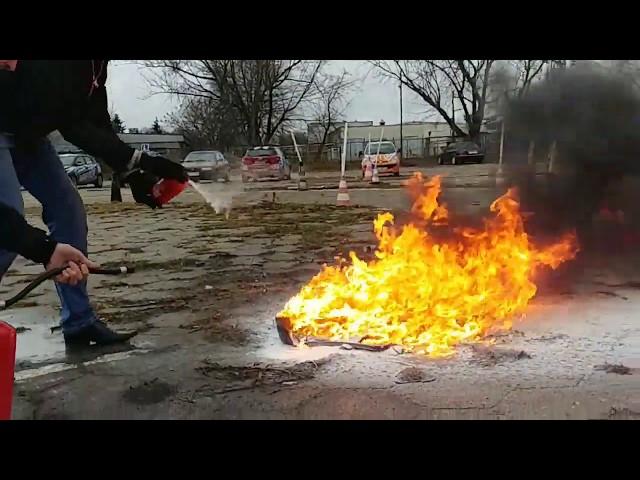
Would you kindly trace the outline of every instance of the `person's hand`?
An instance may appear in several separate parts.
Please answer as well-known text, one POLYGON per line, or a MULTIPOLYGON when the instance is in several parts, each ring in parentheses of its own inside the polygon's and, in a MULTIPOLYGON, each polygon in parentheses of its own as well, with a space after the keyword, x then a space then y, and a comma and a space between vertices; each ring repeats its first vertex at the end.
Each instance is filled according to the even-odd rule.
POLYGON ((88 260, 81 251, 67 244, 58 243, 55 248, 53 253, 46 267, 47 271, 53 270, 57 268, 66 267, 64 271, 54 279, 58 282, 65 284, 76 285, 87 278, 89 274, 89 268, 97 268, 97 264, 88 260))
POLYGON ((136 202, 147 205, 153 209, 160 207, 157 201, 153 198, 152 191, 153 187, 160 179, 154 175, 137 170, 126 177, 126 181, 129 185, 133 196, 136 202))
POLYGON ((180 164, 160 156, 152 156, 142 153, 140 158, 139 165, 142 170, 163 179, 172 179, 181 182, 187 182, 189 179, 186 169, 180 164))

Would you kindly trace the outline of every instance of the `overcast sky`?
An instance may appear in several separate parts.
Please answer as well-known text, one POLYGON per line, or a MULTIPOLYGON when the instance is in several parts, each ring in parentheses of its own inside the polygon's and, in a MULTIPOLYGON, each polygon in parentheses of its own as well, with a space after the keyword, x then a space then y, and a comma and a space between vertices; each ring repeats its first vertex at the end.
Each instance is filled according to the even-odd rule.
MULTIPOLYGON (((118 113, 127 127, 144 128, 150 127, 156 117, 162 122, 165 115, 176 108, 178 102, 167 95, 151 95, 151 91, 145 79, 145 68, 137 64, 121 61, 110 62, 108 88, 111 113, 118 113)), ((371 71, 369 64, 363 61, 331 61, 327 67, 331 71, 337 73, 345 69, 355 78, 362 78, 361 82, 352 95, 347 114, 349 120, 370 120, 377 122, 383 118, 387 124, 399 123, 400 116, 399 103, 399 89, 397 85, 380 79, 371 71)), ((406 89, 403 89, 404 121, 421 120, 426 119, 425 104, 420 99, 406 89)))

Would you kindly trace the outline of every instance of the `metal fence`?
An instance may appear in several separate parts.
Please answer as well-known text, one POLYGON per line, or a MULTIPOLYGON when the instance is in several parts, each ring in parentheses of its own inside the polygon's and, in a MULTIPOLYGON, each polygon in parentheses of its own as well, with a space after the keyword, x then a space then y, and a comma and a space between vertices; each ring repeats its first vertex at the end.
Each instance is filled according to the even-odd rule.
MULTIPOLYGON (((402 148, 402 156, 406 159, 432 159, 437 157, 452 140, 451 136, 445 137, 403 137, 401 146, 399 138, 383 138, 383 141, 392 141, 398 148, 402 148)), ((321 152, 321 144, 310 143, 297 146, 304 161, 340 161, 342 156, 343 143, 326 143, 321 152)), ((494 161, 497 157, 498 134, 483 133, 480 138, 480 147, 486 151, 487 161, 494 161)), ((346 161, 356 161, 364 151, 368 140, 361 138, 350 138, 347 142, 346 161)), ((298 159, 293 145, 279 145, 286 157, 293 161, 298 159)), ((237 147, 232 149, 231 153, 240 157, 244 155, 247 147, 237 147)))

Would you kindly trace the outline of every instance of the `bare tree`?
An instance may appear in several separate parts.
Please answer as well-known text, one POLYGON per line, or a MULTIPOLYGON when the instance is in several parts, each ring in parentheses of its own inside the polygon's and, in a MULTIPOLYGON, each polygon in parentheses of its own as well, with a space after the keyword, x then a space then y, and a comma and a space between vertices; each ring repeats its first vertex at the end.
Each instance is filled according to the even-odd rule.
POLYGON ((182 134, 191 148, 198 149, 216 148, 225 151, 236 144, 243 135, 238 126, 238 122, 233 109, 223 108, 223 104, 213 99, 198 97, 188 97, 183 100, 178 110, 168 115, 166 121, 176 133, 182 134))
POLYGON ((314 104, 312 116, 314 122, 319 128, 319 134, 320 144, 317 154, 317 159, 321 159, 329 135, 338 128, 348 104, 347 95, 354 86, 355 82, 349 78, 349 74, 345 70, 339 75, 322 74, 317 76, 316 81, 316 87, 318 94, 317 100, 314 104))
POLYGON ((117 133, 123 133, 125 129, 125 125, 124 123, 117 113, 116 113, 111 116, 111 123, 113 130, 117 133))
POLYGON ((507 60, 496 62, 492 76, 487 103, 490 104, 494 111, 500 110, 510 101, 514 99, 521 98, 528 92, 532 84, 536 81, 542 79, 548 71, 552 61, 550 60, 507 60))
MULTIPOLYGON (((143 62, 154 72, 148 80, 157 91, 176 95, 184 99, 192 99, 196 98, 208 100, 219 110, 230 110, 234 113, 232 117, 237 123, 237 130, 243 134, 247 142, 253 144, 270 142, 276 133, 287 127, 290 122, 296 120, 296 112, 313 97, 315 79, 322 65, 322 61, 286 60, 157 60, 143 62)), ((211 104, 206 108, 213 108, 211 104)))
POLYGON ((514 87, 515 95, 519 98, 527 93, 532 83, 543 76, 544 68, 550 61, 548 60, 511 60, 510 62, 515 72, 515 83, 514 87))
POLYGON ((156 117, 150 129, 151 133, 160 134, 164 133, 164 132, 161 125, 160 124, 158 118, 156 117))
POLYGON ((404 60, 402 61, 374 61, 370 62, 383 77, 392 78, 398 81, 421 97, 429 106, 433 108, 448 125, 456 136, 468 137, 474 141, 478 139, 484 117, 491 72, 495 60, 404 60), (466 132, 455 120, 455 102, 461 108, 466 128, 466 132))

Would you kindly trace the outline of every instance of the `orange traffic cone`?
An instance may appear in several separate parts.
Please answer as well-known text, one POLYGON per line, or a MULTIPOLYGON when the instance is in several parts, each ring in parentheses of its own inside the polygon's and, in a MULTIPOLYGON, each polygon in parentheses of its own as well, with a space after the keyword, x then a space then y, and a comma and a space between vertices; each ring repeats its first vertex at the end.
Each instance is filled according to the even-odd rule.
POLYGON ((336 206, 350 206, 350 199, 347 186, 347 183, 343 176, 339 183, 339 187, 337 197, 336 206))
POLYGON ((307 190, 308 186, 307 185, 306 177, 305 173, 304 168, 301 168, 299 174, 298 186, 298 190, 303 191, 307 190))
POLYGON ((502 187, 506 182, 505 173, 501 164, 500 163, 495 171, 495 181, 496 187, 502 187))
POLYGON ((371 180, 371 184, 379 184, 380 182, 378 170, 377 165, 374 165, 373 168, 371 180))
POLYGON ((367 181, 371 181, 372 177, 372 164, 369 162, 368 161, 365 167, 364 180, 367 181))

